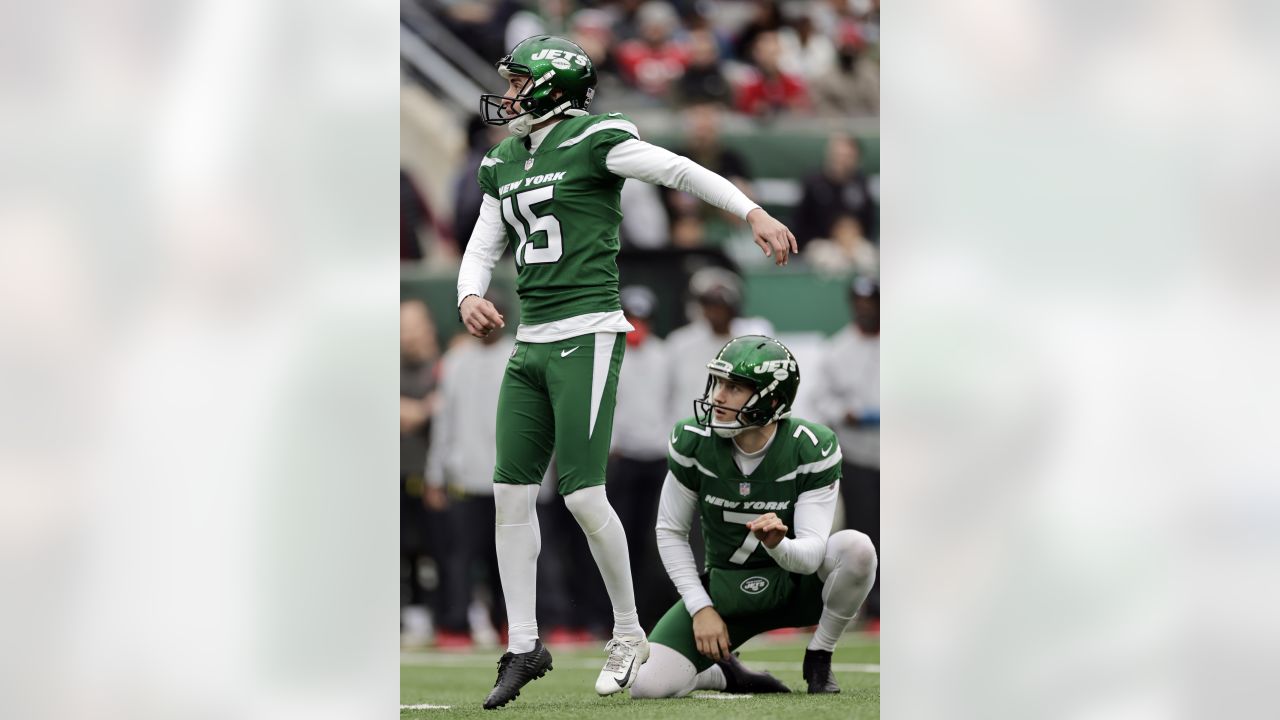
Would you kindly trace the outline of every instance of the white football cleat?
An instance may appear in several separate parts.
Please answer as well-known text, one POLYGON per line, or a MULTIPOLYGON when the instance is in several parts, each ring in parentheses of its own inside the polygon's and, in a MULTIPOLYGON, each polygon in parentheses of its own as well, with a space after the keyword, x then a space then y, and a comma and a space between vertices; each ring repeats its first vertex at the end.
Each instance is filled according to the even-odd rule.
POLYGON ((640 668, 650 657, 650 647, 646 637, 638 637, 615 637, 608 642, 605 649, 608 653, 608 658, 596 681, 595 688, 598 695, 605 696, 619 692, 632 686, 640 668))

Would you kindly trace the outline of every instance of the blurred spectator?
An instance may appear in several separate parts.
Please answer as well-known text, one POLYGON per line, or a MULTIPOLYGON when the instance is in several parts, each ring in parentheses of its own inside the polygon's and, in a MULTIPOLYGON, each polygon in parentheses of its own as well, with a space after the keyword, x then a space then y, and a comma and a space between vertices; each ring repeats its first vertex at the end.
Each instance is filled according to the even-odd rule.
POLYGON ((675 219, 672 224, 671 240, 673 247, 689 249, 707 246, 707 235, 705 225, 700 217, 696 215, 684 215, 675 219))
POLYGON ((420 260, 424 255, 418 234, 419 227, 431 225, 432 217, 424 200, 407 172, 401 167, 400 174, 400 260, 420 260))
POLYGON ((716 38, 710 29, 702 28, 690 32, 688 36, 688 44, 690 56, 689 64, 677 83, 677 99, 687 105, 709 101, 729 105, 732 101, 732 90, 724 72, 722 65, 719 45, 716 38))
POLYGON ((723 125, 722 106, 715 102, 697 102, 685 109, 686 145, 676 151, 733 182, 746 194, 751 195, 751 174, 746 161, 741 154, 723 145, 720 133, 723 125))
MULTIPOLYGON (((498 572, 494 533, 493 470, 496 459, 495 421, 500 383, 514 342, 501 332, 493 332, 481 341, 469 339, 451 348, 443 357, 437 408, 426 469, 428 506, 438 510, 447 509, 451 558, 442 582, 442 616, 438 619, 437 646, 464 645, 470 640, 485 646, 497 642, 494 629, 505 625, 505 611, 498 572), (474 592, 480 589, 488 619, 479 627, 472 626, 469 610, 477 601, 474 592)), ((504 309, 501 300, 490 297, 501 313, 504 309)))
POLYGON ((626 41, 619 46, 617 53, 618 64, 626 81, 652 97, 664 97, 673 81, 681 76, 689 62, 689 51, 672 36, 680 23, 678 17, 671 5, 663 0, 649 0, 636 12, 640 35, 637 39, 626 41))
POLYGON ((610 502, 616 509, 627 536, 631 566, 636 587, 647 589, 636 594, 641 626, 651 627, 678 597, 668 582, 657 551, 654 529, 661 486, 666 473, 667 439, 671 369, 663 341, 652 334, 649 323, 658 303, 655 293, 646 286, 626 286, 620 292, 623 311, 635 330, 626 335, 625 361, 619 376, 607 489, 610 502))
POLYGON ((708 267, 695 272, 689 282, 690 295, 696 302, 696 317, 688 324, 672 331, 666 339, 666 349, 669 357, 673 358, 673 374, 670 422, 693 415, 693 400, 702 397, 706 387, 707 375, 706 363, 714 359, 724 345, 738 335, 755 333, 768 334, 773 331, 768 322, 760 318, 739 318, 743 302, 743 281, 734 273, 721 267, 708 267))
POLYGON ((807 88, 802 78, 784 71, 780 66, 781 48, 777 33, 773 31, 763 31, 756 36, 752 49, 753 68, 748 70, 741 85, 737 91, 736 106, 739 111, 749 115, 764 116, 786 111, 800 112, 809 111, 812 107, 807 88))
POLYGON ((785 71, 799 76, 809 83, 831 72, 836 66, 836 49, 830 38, 816 28, 814 18, 815 12, 809 3, 784 5, 784 14, 787 18, 787 24, 779 29, 778 36, 782 48, 780 64, 785 71))
MULTIPOLYGON (((879 552, 879 490, 880 476, 879 435, 880 386, 879 323, 879 284, 870 278, 858 277, 850 286, 849 296, 853 321, 827 341, 818 381, 824 390, 814 398, 820 420, 836 432, 844 459, 841 493, 845 508, 846 526, 866 533, 879 552)), ((867 601, 867 617, 879 618, 878 580, 867 601)))
POLYGON ((812 79, 811 85, 818 108, 825 112, 844 114, 879 114, 879 76, 878 51, 866 42, 859 24, 846 20, 840 25, 835 63, 824 73, 812 79))
POLYGON ((806 246, 803 257, 808 264, 822 271, 834 273, 846 273, 851 271, 862 276, 877 277, 879 273, 878 248, 864 235, 860 222, 850 214, 841 214, 836 219, 827 238, 812 239, 806 246))
POLYGON ((607 88, 602 87, 610 77, 618 73, 616 59, 612 51, 614 39, 611 14, 603 9, 586 8, 573 13, 569 23, 569 39, 583 48, 591 59, 599 77, 596 94, 608 94, 607 88))
POLYGON ((454 181, 455 204, 454 223, 454 233, 460 253, 464 252, 478 218, 483 198, 483 190, 475 180, 481 161, 490 148, 507 134, 502 127, 492 127, 485 124, 479 115, 472 115, 468 121, 467 134, 468 147, 466 156, 454 181))
POLYGON ((514 0, 459 0, 445 3, 442 20, 463 42, 480 56, 494 62, 507 53, 514 44, 507 44, 506 29, 511 18, 522 7, 514 0))
POLYGON ((781 28, 783 24, 781 12, 777 0, 755 0, 751 19, 739 30, 733 44, 733 51, 737 59, 744 62, 752 62, 752 55, 755 42, 760 34, 768 32, 775 32, 781 28))
POLYGON ((563 36, 567 28, 567 18, 569 10, 568 0, 536 0, 536 2, 528 2, 513 14, 508 22, 504 33, 506 49, 514 48, 517 44, 527 38, 537 35, 547 34, 563 36))
POLYGON ((860 169, 860 151, 856 140, 847 134, 837 133, 828 138, 823 171, 806 178, 803 183, 803 195, 794 215, 796 219, 791 227, 802 250, 810 240, 826 235, 833 227, 836 220, 841 214, 849 214, 857 219, 866 235, 874 240, 878 235, 878 209, 869 190, 867 179, 860 169))
POLYGON ((651 249, 666 246, 670 239, 668 214, 663 202, 663 196, 658 186, 648 183, 632 180, 626 180, 622 188, 620 198, 622 221, 620 228, 620 238, 624 244, 633 247, 651 249))
POLYGON ((406 300, 401 302, 400 478, 401 509, 402 643, 408 646, 424 645, 430 640, 432 629, 427 604, 435 606, 437 617, 440 613, 440 596, 427 590, 436 587, 442 565, 435 529, 438 517, 424 506, 424 470, 432 418, 436 401, 436 364, 438 353, 435 327, 426 304, 419 300, 406 300))
POLYGON ((648 0, 616 0, 616 2, 605 2, 605 6, 611 6, 607 11, 613 15, 612 27, 614 36, 621 42, 637 39, 641 37, 640 22, 638 15, 640 9, 648 0))
MULTIPOLYGON (((687 108, 685 113, 686 145, 674 150, 728 179, 749 196, 753 195, 750 172, 744 159, 739 153, 724 146, 720 138, 723 111, 719 104, 712 102, 699 102, 687 108)), ((664 199, 672 217, 672 244, 681 247, 696 247, 704 245, 709 241, 721 241, 742 224, 738 219, 685 193, 664 188, 664 199)))

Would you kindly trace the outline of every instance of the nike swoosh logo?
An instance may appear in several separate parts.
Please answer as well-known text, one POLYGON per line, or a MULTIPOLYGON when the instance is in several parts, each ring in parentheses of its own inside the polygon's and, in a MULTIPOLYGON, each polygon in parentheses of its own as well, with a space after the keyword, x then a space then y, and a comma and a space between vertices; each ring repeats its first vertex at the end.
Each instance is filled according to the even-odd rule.
POLYGON ((821 452, 821 456, 826 457, 830 453, 834 446, 834 444, 831 444, 825 449, 821 452))
POLYGON ((562 351, 560 355, 562 358, 567 356, 577 350, 580 346, 575 347, 565 351, 562 351))
POLYGON ((626 688, 626 681, 629 680, 631 673, 635 663, 635 656, 634 656, 622 680, 618 680, 615 676, 615 682, 618 684, 619 688, 626 688))

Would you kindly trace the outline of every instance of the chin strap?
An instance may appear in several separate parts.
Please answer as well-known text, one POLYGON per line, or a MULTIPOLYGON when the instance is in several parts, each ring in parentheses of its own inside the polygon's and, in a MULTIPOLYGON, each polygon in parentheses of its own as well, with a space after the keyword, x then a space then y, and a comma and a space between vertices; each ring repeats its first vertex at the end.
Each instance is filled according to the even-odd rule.
POLYGON ((535 118, 530 114, 523 115, 509 122, 507 126, 511 134, 519 138, 526 137, 532 130, 535 125, 550 119, 559 114, 563 114, 567 116, 583 116, 589 114, 587 111, 579 109, 570 109, 570 101, 565 101, 544 115, 535 118))

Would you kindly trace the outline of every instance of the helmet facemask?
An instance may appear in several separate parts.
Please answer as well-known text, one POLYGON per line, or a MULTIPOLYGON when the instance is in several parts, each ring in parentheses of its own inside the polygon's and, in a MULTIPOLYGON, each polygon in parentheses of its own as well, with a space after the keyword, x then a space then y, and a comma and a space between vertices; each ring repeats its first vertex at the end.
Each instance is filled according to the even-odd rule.
POLYGON ((498 72, 505 79, 509 80, 516 75, 531 78, 513 99, 505 95, 485 94, 481 95, 481 112, 483 121, 490 125, 508 125, 511 133, 518 137, 526 137, 535 125, 563 113, 567 115, 585 115, 594 93, 593 88, 587 90, 585 100, 579 101, 563 96, 553 97, 556 89, 547 87, 555 77, 555 71, 548 71, 534 81, 529 66, 509 61, 509 56, 498 63, 498 72), (518 106, 522 111, 508 114, 507 107, 514 109, 518 106))
POLYGON ((729 381, 750 387, 754 384, 744 379, 713 371, 709 375, 704 393, 701 398, 694 400, 694 415, 696 422, 703 426, 710 427, 719 437, 732 438, 752 428, 762 427, 779 418, 767 402, 762 402, 763 397, 759 389, 753 392, 740 409, 714 403, 714 396, 717 383, 721 381, 729 381), (717 419, 715 413, 716 408, 733 413, 733 419, 727 422, 717 419))

